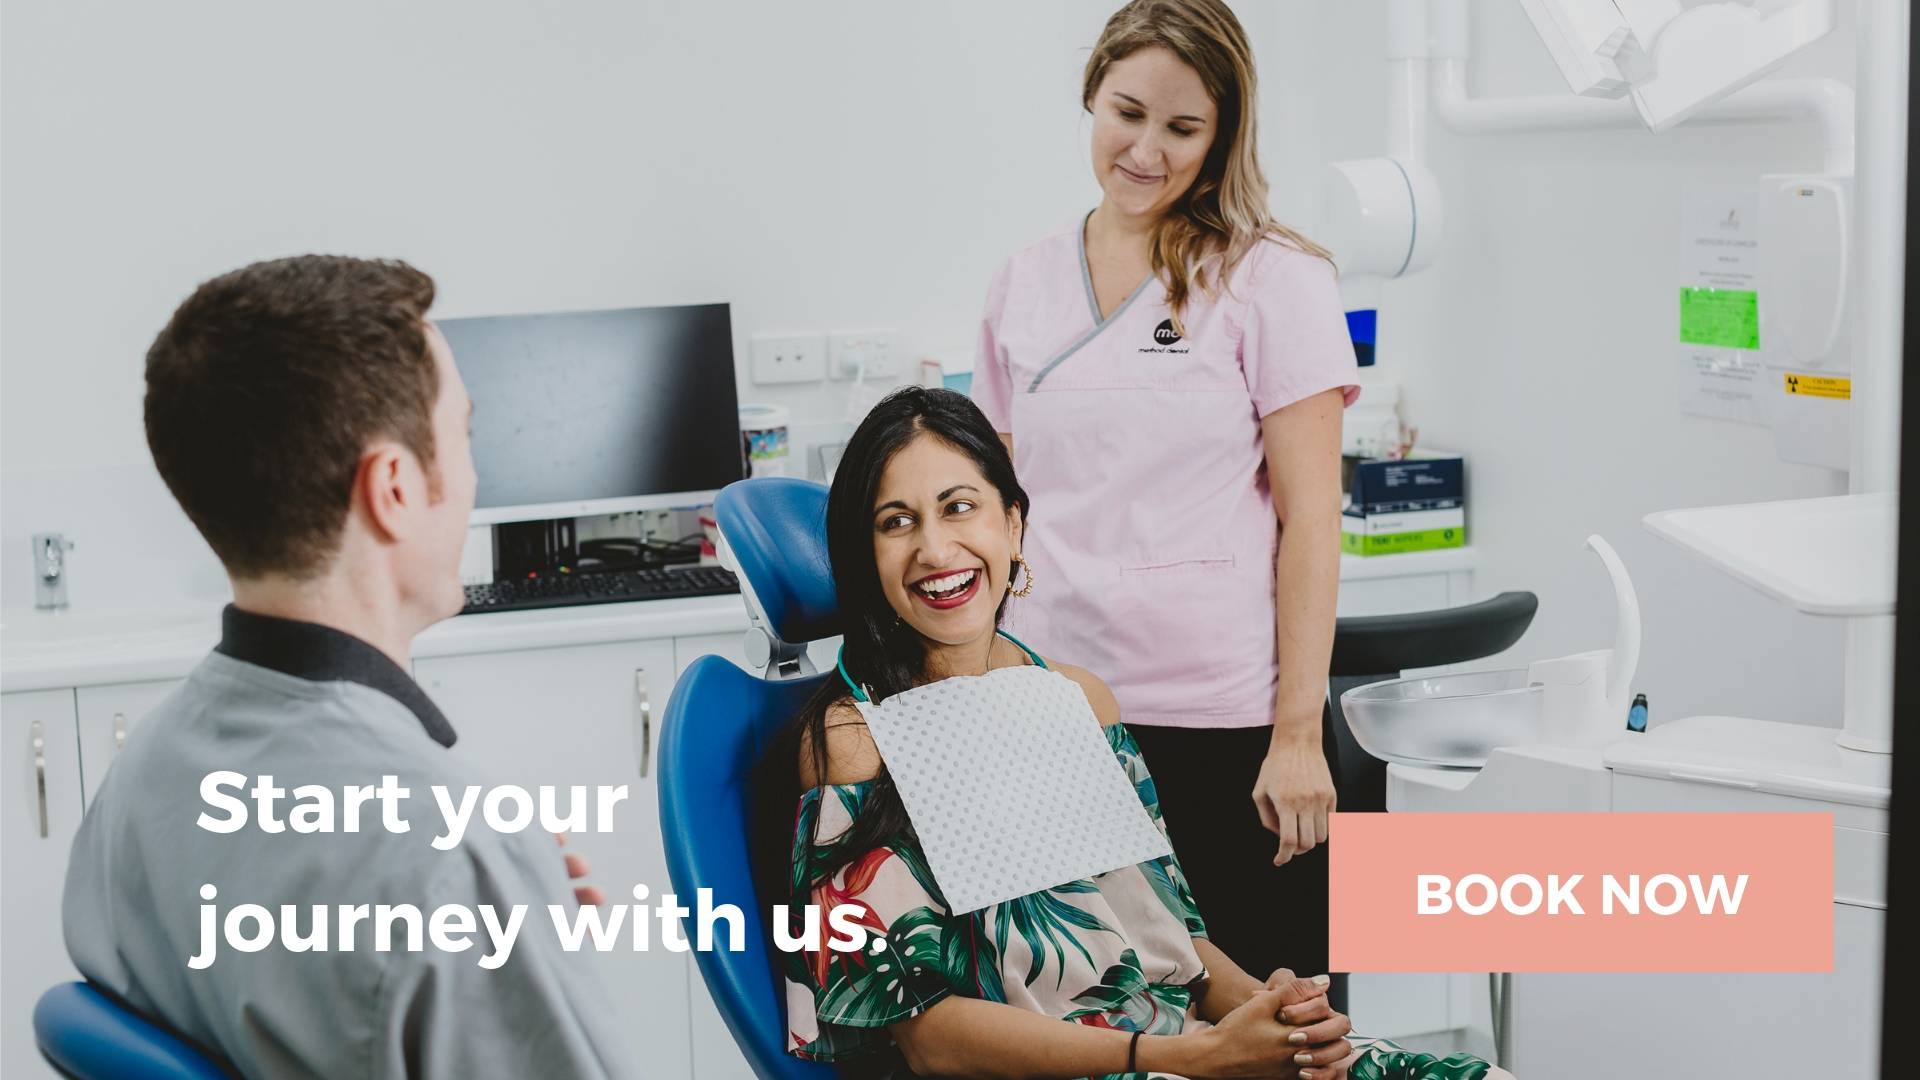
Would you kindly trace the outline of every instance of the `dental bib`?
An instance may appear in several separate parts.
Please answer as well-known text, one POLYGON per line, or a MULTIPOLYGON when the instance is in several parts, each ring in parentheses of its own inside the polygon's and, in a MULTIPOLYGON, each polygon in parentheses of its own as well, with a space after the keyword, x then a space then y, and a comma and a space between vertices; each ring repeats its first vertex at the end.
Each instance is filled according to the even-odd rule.
POLYGON ((931 870, 954 915, 1171 854, 1170 843, 1146 811, 1081 688, 1065 676, 1040 666, 996 668, 984 675, 953 677, 895 694, 878 704, 856 700, 911 820, 931 870))

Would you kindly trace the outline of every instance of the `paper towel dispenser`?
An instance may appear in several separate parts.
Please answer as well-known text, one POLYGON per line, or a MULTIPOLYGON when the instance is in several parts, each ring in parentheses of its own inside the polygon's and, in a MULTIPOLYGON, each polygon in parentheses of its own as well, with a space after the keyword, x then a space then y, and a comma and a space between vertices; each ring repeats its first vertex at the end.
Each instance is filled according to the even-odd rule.
POLYGON ((1760 235, 1760 342, 1767 370, 1767 385, 1762 388, 1775 435, 1776 451, 1782 460, 1844 470, 1849 468, 1851 396, 1851 337, 1850 266, 1853 219, 1853 178, 1845 175, 1772 174, 1761 177, 1757 212, 1760 235))

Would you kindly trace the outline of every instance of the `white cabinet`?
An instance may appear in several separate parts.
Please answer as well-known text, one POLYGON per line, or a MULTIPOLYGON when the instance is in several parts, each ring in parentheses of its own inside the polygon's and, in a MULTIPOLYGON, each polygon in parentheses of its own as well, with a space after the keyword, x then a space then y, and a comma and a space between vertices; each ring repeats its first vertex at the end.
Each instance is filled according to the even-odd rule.
MULTIPOLYGON (((631 891, 636 883, 648 886, 648 915, 652 917, 652 900, 668 891, 654 772, 659 726, 675 672, 675 648, 671 638, 423 659, 415 662, 417 680, 446 714, 459 736, 453 752, 466 758, 493 782, 523 785, 628 785, 629 797, 615 812, 616 832, 570 836, 569 849, 585 854, 592 867, 591 881, 603 888, 609 904, 633 903, 631 891)), ((688 989, 691 954, 665 951, 654 932, 648 950, 581 951, 582 963, 596 965, 609 992, 612 1013, 623 1020, 628 1043, 617 1051, 648 1064, 648 1073, 664 1076, 690 1076, 688 989)))
POLYGON ((185 680, 158 680, 154 681, 79 687, 77 694, 80 752, 85 803, 89 806, 106 772, 141 719, 185 680))
POLYGON ((675 658, 675 681, 699 657, 705 655, 717 655, 729 660, 744 669, 749 669, 745 653, 743 631, 678 637, 674 640, 675 658))
POLYGON ((5 872, 0 878, 0 1011, 0 1074, 9 1077, 54 1076, 38 1055, 31 1027, 31 1012, 40 994, 55 984, 78 977, 66 953, 61 932, 61 900, 68 855, 83 809, 74 691, 65 689, 9 693, 0 698, 0 817, 0 848, 4 848, 5 872))
MULTIPOLYGON (((1818 1065, 1799 1070, 1817 1076, 1859 1080, 1876 1076, 1911 1075, 1904 1066, 1884 1073, 1876 1067, 1880 1042, 1880 966, 1884 951, 1887 911, 1835 903, 1833 923, 1835 970, 1810 973, 1614 973, 1516 974, 1514 978, 1514 1059, 1509 1067, 1519 1077, 1551 1076, 1556 1080, 1607 1080, 1636 1072, 1623 1066, 1622 1046, 1632 1046, 1635 1060, 1647 1063, 1640 1075, 1742 1077, 1783 1076, 1779 1051, 1782 1028, 1819 1035, 1818 1065), (1792 1018, 1781 1016, 1782 1002, 1791 1002, 1792 1018)), ((1893 1023, 1905 1025, 1905 1014, 1888 1014, 1893 1023)))

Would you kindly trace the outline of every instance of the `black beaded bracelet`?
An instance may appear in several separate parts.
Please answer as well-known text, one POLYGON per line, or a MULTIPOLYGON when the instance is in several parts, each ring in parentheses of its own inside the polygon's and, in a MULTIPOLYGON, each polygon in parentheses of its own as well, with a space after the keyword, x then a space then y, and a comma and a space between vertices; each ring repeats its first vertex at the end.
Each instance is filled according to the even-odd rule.
POLYGON ((1126 1073, 1130 1075, 1136 1073, 1136 1056, 1138 1043, 1143 1032, 1135 1031, 1130 1040, 1126 1073))

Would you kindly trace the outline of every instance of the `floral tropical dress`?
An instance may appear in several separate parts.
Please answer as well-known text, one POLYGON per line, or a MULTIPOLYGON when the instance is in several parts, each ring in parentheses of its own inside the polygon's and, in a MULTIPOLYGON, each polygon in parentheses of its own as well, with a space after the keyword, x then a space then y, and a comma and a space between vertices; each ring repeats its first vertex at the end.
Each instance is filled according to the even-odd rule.
MULTIPOLYGON (((885 1028, 924 1011, 951 994, 1000 1002, 1084 1025, 1169 1035, 1206 1026, 1195 1011, 1199 980, 1207 974, 1191 942, 1206 932, 1175 855, 1144 862, 956 916, 951 913, 911 831, 858 857, 827 880, 811 885, 867 802, 872 782, 814 788, 801 797, 796 817, 789 933, 802 934, 801 905, 854 905, 870 932, 885 939, 881 951, 840 952, 820 947, 784 954, 789 1050, 802 1058, 840 1063, 871 1075, 911 1076, 885 1028)), ((1480 1080, 1490 1074, 1487 1063, 1463 1054, 1441 1059, 1406 1051, 1384 1041, 1349 1037, 1360 1053, 1349 1069, 1353 1080, 1480 1080)), ((1108 741, 1154 821, 1164 830, 1151 777, 1133 739, 1122 724, 1106 727, 1108 741)))

